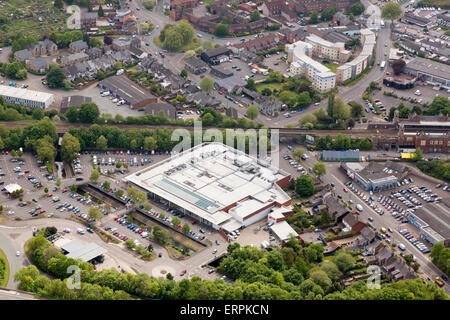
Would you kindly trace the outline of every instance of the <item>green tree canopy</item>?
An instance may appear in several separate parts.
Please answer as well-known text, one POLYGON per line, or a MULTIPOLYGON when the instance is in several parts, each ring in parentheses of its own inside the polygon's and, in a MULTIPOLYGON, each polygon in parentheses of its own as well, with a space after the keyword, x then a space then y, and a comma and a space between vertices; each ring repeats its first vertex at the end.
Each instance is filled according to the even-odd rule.
POLYGON ((68 163, 69 163, 73 162, 71 161, 76 158, 80 150, 80 144, 78 139, 70 134, 71 133, 66 132, 63 137, 61 143, 61 156, 64 161, 68 163))
POLYGON ((47 74, 46 79, 48 86, 52 88, 62 88, 65 86, 64 82, 66 78, 63 71, 59 66, 53 64, 49 66, 49 70, 47 74))
POLYGON ((401 18, 403 14, 403 12, 402 8, 400 4, 395 2, 388 2, 383 6, 382 11, 381 17, 384 19, 391 20, 392 22, 397 19, 401 18))
POLYGON ((253 120, 257 118, 259 114, 259 109, 255 105, 251 105, 247 108, 246 113, 247 117, 253 120))
POLYGON ((313 195, 315 190, 314 184, 311 177, 307 174, 303 174, 296 178, 295 187, 295 189, 296 193, 302 197, 307 197, 313 195))
POLYGON ((202 78, 200 82, 200 88, 207 93, 211 92, 212 88, 213 90, 214 83, 212 79, 206 76, 202 78))

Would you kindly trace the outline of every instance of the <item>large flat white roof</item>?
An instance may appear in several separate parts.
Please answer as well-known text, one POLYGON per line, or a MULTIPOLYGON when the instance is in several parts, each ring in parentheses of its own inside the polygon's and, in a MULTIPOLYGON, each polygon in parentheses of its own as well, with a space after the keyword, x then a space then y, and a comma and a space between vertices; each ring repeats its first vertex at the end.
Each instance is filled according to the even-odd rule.
POLYGON ((285 221, 283 221, 273 225, 270 227, 272 231, 276 234, 279 239, 283 241, 290 239, 291 236, 298 237, 298 233, 285 221))
POLYGON ((285 203, 291 199, 276 183, 276 182, 290 175, 289 174, 263 161, 250 156, 233 148, 220 143, 204 143, 186 151, 177 154, 168 159, 130 175, 125 178, 143 189, 156 194, 214 224, 218 225, 230 219, 231 215, 221 209, 241 201, 247 210, 236 208, 236 214, 243 217, 247 211, 252 209, 271 202, 285 203), (251 200, 243 201, 250 197, 251 200))
POLYGON ((6 96, 25 99, 33 101, 43 102, 44 103, 46 102, 53 97, 53 94, 38 91, 34 91, 26 89, 9 86, 0 85, 0 95, 2 96, 6 96))

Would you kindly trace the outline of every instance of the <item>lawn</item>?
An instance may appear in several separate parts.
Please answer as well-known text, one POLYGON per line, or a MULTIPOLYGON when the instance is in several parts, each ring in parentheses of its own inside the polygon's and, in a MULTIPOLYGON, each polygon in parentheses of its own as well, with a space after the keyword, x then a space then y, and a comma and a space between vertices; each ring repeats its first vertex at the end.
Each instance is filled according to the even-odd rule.
POLYGON ((259 83, 261 84, 256 84, 256 88, 257 92, 261 94, 261 93, 264 88, 268 88, 272 90, 273 91, 275 89, 280 90, 282 83, 259 83))
POLYGON ((54 0, 10 0, 8 1, 3 1, 0 10, 0 18, 7 19, 7 23, 1 23, 0 28, 1 32, 0 37, 0 42, 3 43, 11 36, 21 31, 25 35, 33 35, 37 40, 41 40, 44 35, 49 35, 53 32, 65 31, 67 29, 66 20, 69 15, 54 8, 52 4, 54 0), (38 21, 40 17, 43 21, 38 21), (12 13, 14 16, 10 17, 12 13))
POLYGON ((0 251, 0 287, 6 287, 7 284, 9 279, 9 264, 6 256, 2 250, 1 248, 0 251), (4 267, 4 271, 3 269, 4 267))
POLYGON ((327 63, 328 64, 323 64, 327 67, 334 73, 336 73, 337 69, 339 66, 339 64, 327 63))

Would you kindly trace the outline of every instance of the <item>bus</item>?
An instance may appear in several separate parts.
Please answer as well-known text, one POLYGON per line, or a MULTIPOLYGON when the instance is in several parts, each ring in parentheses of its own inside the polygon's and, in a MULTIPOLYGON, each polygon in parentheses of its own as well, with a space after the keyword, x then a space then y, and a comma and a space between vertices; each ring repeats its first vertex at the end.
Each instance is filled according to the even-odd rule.
POLYGON ((382 61, 380 65, 380 69, 384 69, 385 65, 385 61, 382 61))

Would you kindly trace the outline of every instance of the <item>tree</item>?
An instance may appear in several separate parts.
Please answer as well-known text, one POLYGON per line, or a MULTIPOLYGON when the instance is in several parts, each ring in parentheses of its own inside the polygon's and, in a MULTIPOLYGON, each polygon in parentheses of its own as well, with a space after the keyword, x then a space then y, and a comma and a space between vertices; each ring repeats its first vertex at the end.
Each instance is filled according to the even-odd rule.
POLYGON ((209 94, 213 88, 214 84, 214 81, 210 78, 206 76, 200 81, 200 88, 204 91, 209 94))
POLYGON ((153 228, 153 234, 155 241, 163 245, 167 243, 167 242, 170 238, 170 234, 166 231, 162 229, 157 225, 156 224, 153 228))
POLYGON ((332 262, 323 262, 321 265, 321 269, 325 272, 332 281, 334 281, 338 280, 340 276, 340 272, 336 265, 332 262))
POLYGON ((365 8, 363 4, 359 2, 351 5, 348 10, 353 16, 356 16, 362 14, 365 10, 365 8))
POLYGON ((303 148, 295 148, 293 152, 293 156, 295 160, 299 161, 304 154, 305 154, 305 149, 303 148))
POLYGON ((421 161, 423 158, 423 154, 419 146, 414 152, 414 161, 421 161))
POLYGON ((180 225, 181 222, 179 218, 176 217, 172 218, 171 224, 172 223, 176 228, 179 224, 180 225))
POLYGON ((188 223, 185 223, 182 228, 182 232, 186 234, 189 233, 190 229, 190 227, 188 223))
POLYGON ((131 239, 127 239, 124 243, 125 247, 129 249, 132 249, 136 247, 136 246, 135 242, 131 239))
POLYGON ((324 163, 322 162, 318 162, 313 165, 312 171, 316 177, 320 178, 322 176, 326 173, 326 168, 324 163))
POLYGON ((46 186, 44 189, 44 193, 48 193, 48 188, 46 186))
POLYGON ((57 179, 55 183, 58 188, 61 184, 61 178, 57 178, 57 179))
POLYGON ((391 20, 392 24, 394 20, 398 19, 403 16, 403 11, 401 5, 395 2, 388 2, 383 6, 381 15, 382 19, 383 19, 391 20))
POLYGON ((246 113, 247 117, 253 120, 257 118, 259 114, 259 109, 255 105, 251 105, 247 108, 246 113))
POLYGON ((322 288, 325 292, 329 290, 332 284, 332 282, 328 276, 325 272, 325 271, 318 269, 318 270, 311 272, 310 277, 311 280, 322 288))
POLYGON ((310 18, 308 22, 310 24, 317 24, 319 21, 318 17, 318 13, 317 11, 313 11, 311 14, 310 18))
POLYGON ((202 44, 202 46, 204 50, 208 50, 212 48, 213 46, 212 41, 210 40, 205 40, 202 44))
POLYGON ((45 137, 38 140, 37 140, 34 146, 34 148, 36 151, 38 160, 45 162, 47 161, 51 163, 53 162, 56 156, 56 149, 51 141, 51 138, 48 136, 43 136, 45 137))
MULTIPOLYGON (((261 94, 264 96, 271 96, 272 94, 272 90, 270 88, 266 87, 267 88, 262 89, 261 94)), ((251 78, 249 80, 255 81, 251 78)))
POLYGON ((105 73, 103 71, 99 70, 98 70, 96 74, 96 78, 101 81, 101 80, 105 79, 105 73))
POLYGON ((96 183, 98 180, 100 176, 100 171, 99 173, 98 169, 93 169, 91 173, 90 178, 91 181, 96 183))
POLYGON ((17 152, 13 149, 14 150, 11 150, 10 154, 13 158, 17 156, 17 152))
POLYGON ((52 88, 60 88, 65 87, 64 82, 66 78, 63 71, 59 66, 53 64, 49 66, 49 70, 47 74, 46 79, 48 86, 52 88))
POLYGON ((135 188, 130 186, 127 190, 127 194, 132 200, 134 202, 138 204, 142 204, 147 201, 147 194, 135 188))
POLYGON ((339 269, 340 270, 345 273, 346 272, 352 268, 355 262, 355 261, 351 254, 346 252, 341 252, 337 254, 334 259, 334 262, 339 269))
POLYGON ((436 96, 433 100, 428 109, 424 113, 424 114, 429 115, 436 115, 441 114, 446 115, 450 114, 450 100, 443 96, 436 96))
POLYGON ((63 7, 63 1, 61 0, 55 0, 54 2, 54 6, 55 8, 62 9, 63 7))
POLYGON ((40 120, 44 118, 44 111, 40 108, 34 108, 32 114, 32 118, 36 120, 40 120))
POLYGON ((258 10, 254 10, 250 15, 250 22, 252 22, 257 21, 261 19, 261 16, 258 10))
POLYGON ((298 104, 303 107, 305 107, 309 105, 312 101, 310 97, 310 95, 308 91, 304 91, 300 93, 298 97, 298 104))
POLYGON ((299 122, 300 126, 304 127, 308 127, 309 126, 312 128, 316 125, 318 121, 315 115, 311 114, 306 114, 301 118, 300 118, 299 122))
POLYGON ((229 34, 228 27, 228 26, 229 25, 221 23, 223 24, 217 24, 215 32, 215 35, 219 37, 224 37, 228 35, 229 34))
POLYGON ((100 220, 103 216, 103 215, 99 208, 93 206, 89 208, 88 215, 89 218, 95 221, 98 220, 100 220))
POLYGON ((78 122, 79 120, 79 113, 77 107, 73 106, 71 106, 67 112, 65 114, 69 122, 78 122))
POLYGON ((155 150, 157 147, 157 143, 154 137, 149 136, 144 138, 144 149, 147 150, 155 150))
POLYGON ((303 174, 296 178, 295 189, 296 193, 300 195, 302 197, 307 197, 313 195, 315 190, 313 181, 312 180, 310 176, 305 174, 303 174))
POLYGON ((98 9, 98 15, 99 17, 103 17, 104 16, 104 12, 102 6, 100 5, 98 9))
POLYGON ((351 108, 351 116, 355 118, 360 118, 363 114, 363 106, 360 104, 354 101, 350 101, 349 104, 351 108))
POLYGON ((249 78, 247 81, 247 85, 245 86, 250 90, 256 91, 254 90, 256 90, 256 86, 255 81, 253 78, 249 78))
POLYGON ((188 74, 187 70, 183 69, 180 73, 180 75, 182 78, 186 78, 188 75, 188 74))
POLYGON ((344 101, 339 97, 338 96, 328 108, 328 115, 335 120, 345 120, 349 118, 351 113, 351 110, 349 106, 345 105, 344 101))
POLYGON ((404 68, 406 65, 405 61, 402 59, 397 59, 393 61, 392 66, 393 70, 395 75, 398 75, 402 73, 404 68))
POLYGON ((105 190, 109 190, 110 186, 111 188, 109 181, 104 181, 103 184, 103 189, 105 190))
POLYGON ((81 104, 79 114, 79 120, 83 123, 92 123, 96 122, 100 114, 98 107, 95 103, 90 102, 86 102, 81 104))
POLYGON ((103 135, 99 136, 99 137, 96 142, 96 147, 101 150, 106 150, 107 146, 108 146, 108 142, 106 138, 103 135))
POLYGON ((63 137, 61 143, 61 158, 66 162, 71 164, 72 160, 76 158, 80 150, 80 144, 78 138, 74 137, 74 136, 67 132, 66 132, 63 137))

